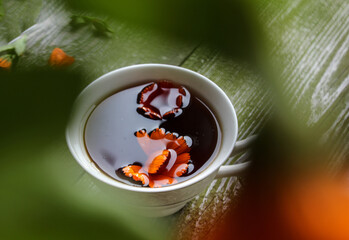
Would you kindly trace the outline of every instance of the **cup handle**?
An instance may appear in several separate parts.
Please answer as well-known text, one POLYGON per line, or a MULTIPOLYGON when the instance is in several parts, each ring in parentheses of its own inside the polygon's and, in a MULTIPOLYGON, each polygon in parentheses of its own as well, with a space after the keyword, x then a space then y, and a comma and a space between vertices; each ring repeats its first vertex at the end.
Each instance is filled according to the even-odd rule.
MULTIPOLYGON (((231 165, 224 165, 220 167, 217 174, 215 178, 221 178, 225 177, 238 176, 243 174, 246 170, 250 164, 250 162, 242 162, 244 163, 240 163, 231 165)), ((236 142, 233 150, 230 156, 231 157, 247 149, 256 138, 257 137, 256 135, 252 135, 243 140, 239 141, 236 142)), ((248 158, 248 153, 246 153, 242 156, 243 160, 244 160, 248 158)))

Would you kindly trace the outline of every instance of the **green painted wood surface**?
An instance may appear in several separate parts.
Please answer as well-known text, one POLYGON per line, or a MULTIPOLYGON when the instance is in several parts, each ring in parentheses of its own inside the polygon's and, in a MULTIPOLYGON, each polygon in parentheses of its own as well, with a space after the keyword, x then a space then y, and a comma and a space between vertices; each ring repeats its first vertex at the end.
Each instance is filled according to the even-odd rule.
MULTIPOLYGON (((0 24, 0 45, 5 44, 22 34, 28 35, 28 50, 19 63, 19 68, 27 69, 34 63, 45 66, 53 48, 58 46, 77 59, 72 68, 83 68, 84 82, 81 88, 101 75, 117 68, 139 63, 164 63, 182 66, 197 71, 217 83, 228 95, 236 108, 239 124, 239 140, 258 132, 268 118, 271 109, 267 91, 262 84, 261 77, 246 64, 232 60, 220 50, 202 43, 173 39, 155 30, 108 20, 115 32, 111 38, 98 37, 86 29, 72 31, 68 25, 71 12, 60 1, 19 1, 3 0, 4 16, 0 24)), ((290 97, 294 109, 309 126, 320 124, 327 126, 328 130, 322 140, 339 139, 331 152, 334 160, 328 164, 334 170, 343 164, 343 160, 348 152, 349 80, 349 2, 344 0, 324 1, 313 0, 307 1, 274 1, 260 0, 257 7, 258 16, 271 43, 270 57, 281 69, 280 83, 283 94, 290 97)), ((203 239, 214 234, 229 207, 233 206, 240 184, 237 178, 224 178, 215 181, 201 194, 175 215, 158 220, 149 220, 147 224, 137 223, 130 228, 143 231, 145 239, 163 238, 168 231, 173 231, 172 236, 177 239, 203 239), (163 229, 159 232, 151 231, 150 227, 163 229)), ((67 200, 83 206, 81 212, 89 208, 94 208, 111 219, 121 218, 128 222, 134 221, 132 217, 126 214, 109 202, 98 198, 100 191, 91 181, 90 177, 74 162, 61 136, 56 145, 44 152, 47 159, 47 166, 58 190, 66 192, 67 200), (71 189, 66 189, 66 184, 74 184, 75 188, 88 189, 85 196, 78 195, 71 189), (58 181, 60 173, 57 169, 64 170, 64 181, 58 181)), ((227 164, 231 164, 239 158, 228 159, 227 164)))

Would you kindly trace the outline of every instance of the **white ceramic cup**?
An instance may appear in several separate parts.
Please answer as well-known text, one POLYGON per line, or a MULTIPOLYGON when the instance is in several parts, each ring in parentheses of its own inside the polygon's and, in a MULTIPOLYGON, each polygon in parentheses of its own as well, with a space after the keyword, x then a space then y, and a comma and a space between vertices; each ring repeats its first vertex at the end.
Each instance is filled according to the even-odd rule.
POLYGON ((221 166, 232 154, 240 151, 248 145, 251 139, 236 142, 238 130, 238 124, 236 114, 233 105, 225 93, 217 85, 207 78, 197 73, 187 69, 171 65, 157 64, 141 64, 122 68, 106 74, 94 81, 84 89, 77 99, 74 105, 71 117, 66 130, 66 138, 69 149, 76 160, 89 174, 93 176, 99 186, 121 202, 131 206, 134 211, 147 216, 165 216, 174 213, 182 208, 189 201, 202 191, 211 183, 214 178, 233 176, 242 173, 249 164, 245 163, 225 166, 221 166), (146 80, 162 80, 164 79, 169 80, 185 86, 197 92, 202 96, 206 96, 203 100, 210 108, 213 112, 218 120, 222 132, 221 147, 215 158, 208 166, 195 176, 185 181, 172 185, 160 188, 139 187, 126 184, 113 179, 100 171, 91 160, 85 148, 83 136, 85 124, 90 114, 99 102, 117 91, 142 83, 146 80))

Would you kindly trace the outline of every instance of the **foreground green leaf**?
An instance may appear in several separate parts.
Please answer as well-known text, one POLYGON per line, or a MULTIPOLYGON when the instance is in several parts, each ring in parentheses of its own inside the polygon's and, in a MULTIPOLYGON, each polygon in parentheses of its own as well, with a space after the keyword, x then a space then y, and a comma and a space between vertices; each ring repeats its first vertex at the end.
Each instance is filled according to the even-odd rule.
POLYGON ((25 35, 22 36, 22 37, 13 43, 13 45, 15 49, 17 56, 21 56, 25 51, 26 47, 27 36, 25 35))
POLYGON ((1 21, 4 14, 4 10, 2 0, 0 0, 0 21, 1 21))
POLYGON ((102 35, 106 35, 109 33, 113 33, 113 32, 106 22, 100 19, 92 17, 86 16, 76 15, 72 15, 71 18, 70 24, 73 28, 78 29, 82 27, 91 27, 92 30, 97 33, 102 35))
POLYGON ((4 46, 0 47, 0 58, 4 59, 12 63, 13 67, 14 66, 16 65, 18 61, 20 56, 25 52, 26 48, 26 43, 27 37, 28 36, 24 35, 14 42, 4 46))

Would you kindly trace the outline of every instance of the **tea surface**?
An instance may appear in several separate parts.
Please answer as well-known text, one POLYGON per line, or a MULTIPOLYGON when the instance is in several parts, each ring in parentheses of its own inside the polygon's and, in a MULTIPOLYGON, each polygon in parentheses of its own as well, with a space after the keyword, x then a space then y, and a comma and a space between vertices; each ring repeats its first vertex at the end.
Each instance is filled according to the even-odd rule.
MULTIPOLYGON (((137 131, 143 130, 150 135, 152 131, 158 128, 162 128, 165 132, 174 133, 179 136, 183 136, 187 144, 190 148, 190 158, 185 173, 179 177, 175 177, 176 182, 181 182, 189 178, 194 176, 206 168, 209 163, 215 156, 220 147, 221 133, 216 118, 207 106, 196 96, 190 91, 190 100, 183 98, 185 107, 181 109, 179 113, 165 119, 160 117, 153 118, 148 116, 144 116, 144 111, 139 111, 139 108, 143 106, 140 102, 140 92, 150 85, 147 83, 120 91, 104 99, 91 113, 85 127, 84 139, 86 148, 92 160, 99 169, 109 176, 119 181, 133 185, 142 186, 142 182, 138 182, 127 176, 122 170, 126 166, 132 165, 144 166, 149 157, 140 144, 139 139, 136 135, 137 131)), ((162 112, 171 112, 167 109, 162 112)), ((160 102, 164 102, 162 98, 160 102)))

